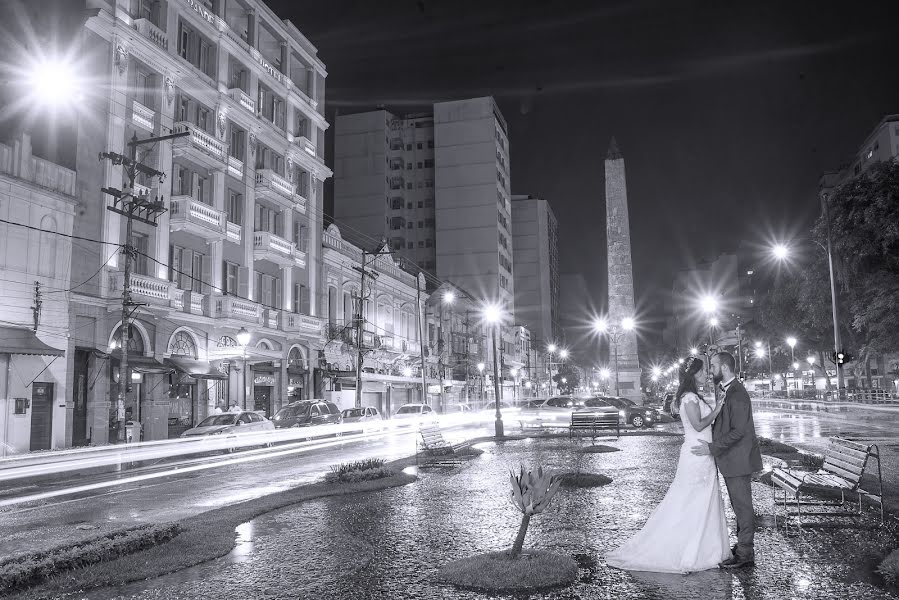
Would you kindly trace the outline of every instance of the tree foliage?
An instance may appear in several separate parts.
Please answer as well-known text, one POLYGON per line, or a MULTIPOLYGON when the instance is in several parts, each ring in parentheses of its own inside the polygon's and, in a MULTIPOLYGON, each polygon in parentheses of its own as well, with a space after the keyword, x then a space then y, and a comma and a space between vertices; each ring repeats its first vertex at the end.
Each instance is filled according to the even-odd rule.
POLYGON ((563 363, 559 368, 557 373, 552 378, 560 394, 570 394, 580 386, 580 376, 578 370, 568 363, 563 363), (563 383, 563 378, 566 381, 563 383))
MULTIPOLYGON (((899 349, 895 333, 899 328, 899 163, 891 161, 874 165, 864 173, 837 188, 828 202, 833 256, 837 264, 837 277, 849 305, 849 322, 858 344, 856 355, 866 355, 870 352, 885 353, 899 349)), ((827 223, 823 216, 816 223, 814 234, 820 241, 826 241, 827 223)))

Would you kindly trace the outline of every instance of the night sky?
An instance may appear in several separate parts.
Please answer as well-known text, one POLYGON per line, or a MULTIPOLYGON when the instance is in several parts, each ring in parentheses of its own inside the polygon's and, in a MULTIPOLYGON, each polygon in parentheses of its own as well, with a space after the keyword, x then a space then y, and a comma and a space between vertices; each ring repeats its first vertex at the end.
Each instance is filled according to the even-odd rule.
MULTIPOLYGON (((381 105, 400 114, 425 108, 433 102, 493 94, 510 125, 512 192, 549 199, 559 220, 562 273, 582 272, 598 307, 605 304, 605 244, 603 161, 611 135, 615 135, 626 159, 638 314, 644 339, 660 331, 673 273, 736 247, 740 241, 758 244, 761 258, 767 240, 806 232, 817 214, 816 186, 821 173, 844 165, 884 114, 899 113, 899 76, 895 73, 899 39, 899 2, 741 2, 588 2, 341 0, 310 2, 268 0, 275 13, 289 19, 316 45, 329 73, 326 100, 329 120, 333 123, 335 111, 356 112, 381 105)), ((81 0, 40 0, 48 15, 77 10, 81 0)), ((329 136, 326 161, 333 167, 333 136, 329 136)), ((327 185, 326 209, 332 208, 331 185, 327 185)), ((5 10, 18 2, 0 1, 5 10)))
POLYGON ((380 105, 397 112, 412 111, 438 100, 494 95, 510 126, 513 194, 534 194, 549 199, 559 220, 562 272, 582 272, 601 306, 604 302, 605 268, 603 162, 610 136, 615 135, 626 159, 637 300, 645 327, 658 329, 674 271, 734 248, 740 240, 761 244, 777 235, 804 234, 817 214, 816 185, 821 172, 843 165, 883 115, 899 111, 899 78, 894 67, 899 43, 898 3, 754 2, 603 2, 371 1, 269 2, 273 9, 292 20, 317 48, 328 69, 327 111, 356 112, 380 105))

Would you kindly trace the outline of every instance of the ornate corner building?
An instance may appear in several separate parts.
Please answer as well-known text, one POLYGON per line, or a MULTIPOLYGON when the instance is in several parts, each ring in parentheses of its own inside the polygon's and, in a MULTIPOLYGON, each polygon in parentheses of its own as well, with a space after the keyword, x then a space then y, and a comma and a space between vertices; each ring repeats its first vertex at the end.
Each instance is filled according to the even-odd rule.
POLYGON ((317 359, 324 342, 320 281, 323 181, 332 175, 324 163, 324 86, 327 73, 312 44, 290 23, 256 0, 107 0, 87 21, 80 42, 99 93, 86 102, 78 133, 77 160, 79 213, 74 222, 74 233, 103 243, 74 248, 71 282, 89 281, 72 296, 70 320, 73 334, 68 343, 72 445, 113 441, 120 419, 142 423, 144 441, 171 437, 202 419, 213 407, 235 405, 264 411, 270 416, 287 401, 315 396, 317 359), (150 201, 161 199, 165 209, 154 226, 134 220, 131 238, 126 240, 126 217, 106 209, 111 201, 100 188, 123 190, 150 201), (96 160, 101 151, 129 155, 129 141, 180 134, 185 135, 137 147, 136 160, 165 175, 164 180, 139 171, 132 191, 122 166, 96 160), (122 312, 125 243, 131 246, 131 307, 122 312), (120 373, 123 314, 130 318, 128 353, 131 379, 120 373), (236 342, 241 329, 251 334, 245 347, 236 342), (115 398, 125 391, 124 416, 115 398))

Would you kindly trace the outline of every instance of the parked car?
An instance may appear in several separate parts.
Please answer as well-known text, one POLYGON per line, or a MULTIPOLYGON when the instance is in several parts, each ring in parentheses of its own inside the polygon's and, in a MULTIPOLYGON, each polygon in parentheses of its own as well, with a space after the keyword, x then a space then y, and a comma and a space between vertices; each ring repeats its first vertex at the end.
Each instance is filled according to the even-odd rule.
MULTIPOLYGON (((253 411, 236 411, 209 416, 204 419, 196 426, 183 432, 180 437, 185 438, 220 435, 230 438, 248 434, 261 434, 267 431, 272 431, 276 428, 272 421, 253 411)), ((265 442, 265 445, 270 446, 272 442, 265 442)))
POLYGON ((675 394, 671 393, 667 393, 664 400, 663 407, 663 412, 668 414, 675 420, 680 420, 680 416, 674 404, 675 394))
POLYGON ((402 420, 405 419, 432 419, 436 417, 436 414, 430 405, 422 404, 407 404, 402 406, 394 413, 393 418, 402 420))
POLYGON ((655 409, 639 406, 632 401, 625 398, 609 397, 596 397, 585 400, 585 405, 589 407, 607 405, 613 406, 617 408, 623 421, 637 428, 651 426, 659 421, 659 414, 655 409))
POLYGON ((342 419, 339 408, 333 403, 319 400, 307 400, 293 402, 281 408, 273 417, 275 428, 305 427, 341 423, 342 419))
MULTIPOLYGON (((500 408, 501 412, 518 412, 520 409, 500 400, 500 408)), ((496 401, 491 401, 484 406, 481 410, 484 411, 495 412, 496 408, 496 401)))
POLYGON ((445 414, 469 414, 473 412, 470 406, 466 404, 454 404, 446 406, 444 410, 445 414))
MULTIPOLYGON (((351 424, 358 423, 363 425, 358 431, 366 432, 369 431, 380 431, 383 427, 383 418, 376 407, 363 407, 359 408, 344 409, 341 414, 343 424, 351 424)), ((346 430, 357 431, 357 429, 347 427, 346 430)))

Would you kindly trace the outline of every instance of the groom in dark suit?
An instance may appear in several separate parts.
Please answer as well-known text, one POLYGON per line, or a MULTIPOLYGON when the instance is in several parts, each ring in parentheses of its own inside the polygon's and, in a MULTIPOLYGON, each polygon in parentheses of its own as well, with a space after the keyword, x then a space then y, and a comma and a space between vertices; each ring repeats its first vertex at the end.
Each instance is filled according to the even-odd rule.
POLYGON ((711 358, 710 369, 713 381, 724 394, 724 406, 713 424, 712 443, 703 443, 694 447, 692 451, 697 455, 711 455, 715 458, 718 469, 724 477, 731 503, 736 516, 738 542, 734 550, 734 556, 720 563, 720 568, 739 568, 754 565, 754 513, 751 494, 751 474, 763 468, 758 440, 755 432, 750 397, 742 384, 735 376, 735 359, 730 353, 720 352, 711 358))

